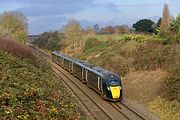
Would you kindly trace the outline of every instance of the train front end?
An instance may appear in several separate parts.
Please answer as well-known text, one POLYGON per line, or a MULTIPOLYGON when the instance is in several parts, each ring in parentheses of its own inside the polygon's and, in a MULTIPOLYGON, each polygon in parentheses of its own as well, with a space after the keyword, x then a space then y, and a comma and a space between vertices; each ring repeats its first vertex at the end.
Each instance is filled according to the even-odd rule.
POLYGON ((107 89, 105 91, 106 95, 105 95, 107 100, 114 101, 121 101, 122 99, 122 88, 121 79, 119 78, 115 78, 117 79, 109 79, 105 81, 105 85, 104 89, 107 89))

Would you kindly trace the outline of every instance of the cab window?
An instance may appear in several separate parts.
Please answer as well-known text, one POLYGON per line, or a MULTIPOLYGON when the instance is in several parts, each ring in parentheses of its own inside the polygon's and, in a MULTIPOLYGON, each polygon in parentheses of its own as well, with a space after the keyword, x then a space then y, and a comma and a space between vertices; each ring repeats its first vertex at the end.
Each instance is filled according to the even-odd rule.
POLYGON ((120 85, 120 81, 118 80, 110 80, 110 86, 119 86, 120 85))

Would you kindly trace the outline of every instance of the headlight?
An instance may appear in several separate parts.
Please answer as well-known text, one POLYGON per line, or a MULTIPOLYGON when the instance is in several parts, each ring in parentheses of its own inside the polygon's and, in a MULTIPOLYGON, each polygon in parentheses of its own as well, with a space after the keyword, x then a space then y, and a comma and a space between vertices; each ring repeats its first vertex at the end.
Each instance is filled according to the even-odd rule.
POLYGON ((108 90, 111 90, 109 89, 111 88, 107 87, 108 90))

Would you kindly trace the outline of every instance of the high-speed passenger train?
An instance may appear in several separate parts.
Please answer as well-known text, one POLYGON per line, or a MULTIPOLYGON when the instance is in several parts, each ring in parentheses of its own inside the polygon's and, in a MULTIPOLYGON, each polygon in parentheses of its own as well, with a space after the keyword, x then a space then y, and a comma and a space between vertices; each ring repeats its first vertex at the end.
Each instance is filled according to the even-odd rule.
POLYGON ((59 51, 55 51, 53 52, 52 53, 52 58, 53 62, 54 62, 72 74, 78 78, 89 87, 96 91, 97 92, 101 95, 103 99, 113 101, 118 101, 122 100, 122 86, 120 77, 116 74, 101 68, 96 66, 94 66, 86 62, 76 60, 58 52, 59 51))

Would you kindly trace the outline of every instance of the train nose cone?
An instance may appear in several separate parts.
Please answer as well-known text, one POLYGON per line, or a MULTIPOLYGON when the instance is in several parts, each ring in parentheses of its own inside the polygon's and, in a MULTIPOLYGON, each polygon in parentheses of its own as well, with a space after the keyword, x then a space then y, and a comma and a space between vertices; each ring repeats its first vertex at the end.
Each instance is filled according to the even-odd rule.
POLYGON ((112 87, 111 85, 110 88, 113 99, 117 99, 120 98, 120 90, 121 90, 120 86, 112 87))

